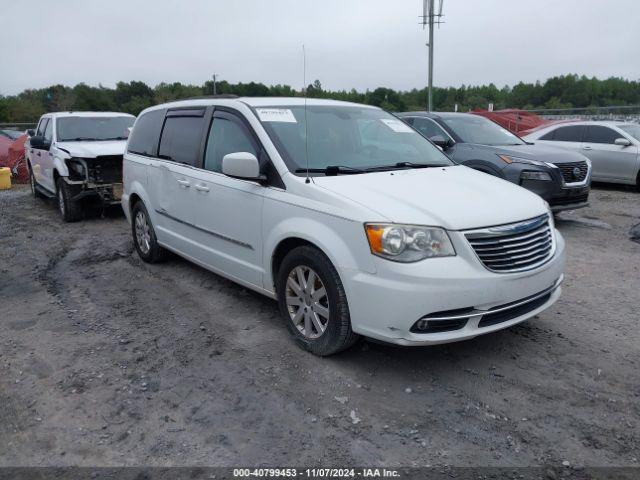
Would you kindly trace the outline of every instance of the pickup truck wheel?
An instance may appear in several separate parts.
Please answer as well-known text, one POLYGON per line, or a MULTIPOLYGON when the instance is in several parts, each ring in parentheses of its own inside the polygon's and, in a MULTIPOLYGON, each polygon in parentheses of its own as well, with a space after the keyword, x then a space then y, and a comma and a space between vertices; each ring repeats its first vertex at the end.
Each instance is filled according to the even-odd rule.
POLYGON ((352 331, 346 294, 339 276, 334 266, 322 252, 312 246, 302 246, 294 249, 285 256, 278 272, 276 285, 279 306, 289 331, 300 347, 316 355, 327 356, 340 352, 350 347, 358 340, 359 336, 352 331))
POLYGON ((80 204, 72 199, 74 193, 69 185, 65 182, 63 178, 59 177, 56 182, 57 190, 57 200, 58 208, 62 218, 66 222, 75 222, 81 220, 83 216, 83 212, 80 204))
POLYGON ((168 252, 164 248, 159 245, 154 229, 147 211, 143 203, 139 200, 134 206, 132 210, 132 232, 134 245, 138 254, 142 260, 148 263, 157 263, 165 260, 168 252))

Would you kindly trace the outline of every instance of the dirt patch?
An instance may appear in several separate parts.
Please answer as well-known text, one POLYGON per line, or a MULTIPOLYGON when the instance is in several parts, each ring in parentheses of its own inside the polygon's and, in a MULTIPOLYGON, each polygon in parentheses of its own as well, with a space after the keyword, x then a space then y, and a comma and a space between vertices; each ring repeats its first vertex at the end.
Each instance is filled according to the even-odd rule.
POLYGON ((62 224, 52 206, 31 197, 26 187, 0 193, 0 295, 3 315, 0 324, 0 465, 110 466, 121 465, 317 465, 322 458, 332 465, 385 465, 389 466, 482 465, 520 466, 568 462, 572 465, 638 465, 640 456, 640 339, 637 308, 640 288, 640 245, 629 240, 629 231, 640 219, 640 195, 620 188, 594 189, 590 209, 558 216, 557 225, 568 242, 568 267, 562 298, 554 307, 530 321, 507 330, 460 343, 428 348, 399 348, 364 342, 342 355, 322 360, 301 351, 290 340, 275 303, 174 256, 164 265, 144 265, 133 252, 129 229, 122 215, 95 216, 77 224, 62 224))

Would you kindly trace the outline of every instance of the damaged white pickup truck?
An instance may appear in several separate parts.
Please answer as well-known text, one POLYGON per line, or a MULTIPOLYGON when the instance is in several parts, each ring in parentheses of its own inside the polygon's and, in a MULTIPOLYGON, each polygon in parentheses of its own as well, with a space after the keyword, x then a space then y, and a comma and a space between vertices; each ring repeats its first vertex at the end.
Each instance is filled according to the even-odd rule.
POLYGON ((58 207, 63 220, 69 222, 80 220, 83 216, 83 207, 90 202, 105 205, 119 204, 122 193, 122 161, 129 130, 135 120, 134 116, 125 113, 103 112, 60 112, 44 114, 40 119, 36 130, 31 130, 29 140, 24 144, 33 194, 37 197, 57 198, 58 207))

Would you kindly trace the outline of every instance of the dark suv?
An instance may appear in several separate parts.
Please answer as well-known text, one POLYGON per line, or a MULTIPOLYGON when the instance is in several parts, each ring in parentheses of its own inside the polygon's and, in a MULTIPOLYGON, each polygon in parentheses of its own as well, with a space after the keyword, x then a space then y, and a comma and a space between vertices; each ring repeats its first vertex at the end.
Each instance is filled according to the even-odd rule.
POLYGON ((578 153, 547 146, 530 144, 490 120, 473 114, 449 113, 405 112, 397 115, 402 119, 444 150, 453 161, 501 178, 517 184, 538 194, 549 203, 553 211, 582 208, 588 206, 591 176, 591 163, 586 157, 578 153))

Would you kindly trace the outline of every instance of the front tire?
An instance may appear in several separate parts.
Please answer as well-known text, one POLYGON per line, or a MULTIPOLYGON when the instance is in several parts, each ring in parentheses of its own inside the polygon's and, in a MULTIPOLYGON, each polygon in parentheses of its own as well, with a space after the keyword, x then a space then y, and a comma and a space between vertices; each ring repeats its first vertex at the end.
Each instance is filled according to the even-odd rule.
POLYGON ((43 196, 37 189, 38 184, 37 183, 35 179, 35 177, 30 164, 28 165, 29 177, 30 185, 33 197, 37 199, 42 198, 43 196))
POLYGON ((168 252, 164 248, 159 245, 156 235, 147 210, 142 201, 138 201, 132 208, 132 233, 135 249, 142 260, 148 263, 158 263, 165 260, 168 252))
POLYGON ((349 349, 360 337, 352 331, 349 311, 346 294, 337 271, 327 257, 319 249, 309 246, 302 246, 294 249, 285 256, 277 274, 276 288, 280 310, 290 333, 301 348, 319 356, 328 356, 349 349))
POLYGON ((57 192, 56 191, 58 209, 62 218, 66 222, 75 222, 81 220, 83 216, 83 212, 79 203, 73 200, 73 192, 71 187, 66 183, 62 177, 59 177, 56 182, 57 192))

